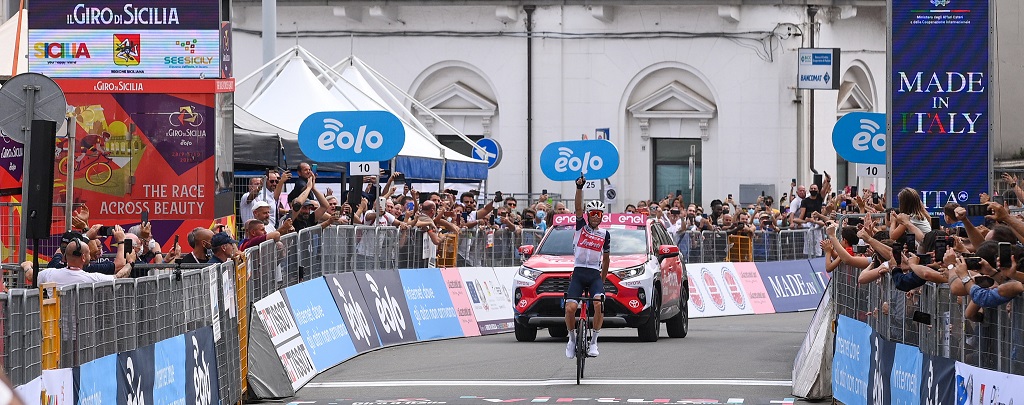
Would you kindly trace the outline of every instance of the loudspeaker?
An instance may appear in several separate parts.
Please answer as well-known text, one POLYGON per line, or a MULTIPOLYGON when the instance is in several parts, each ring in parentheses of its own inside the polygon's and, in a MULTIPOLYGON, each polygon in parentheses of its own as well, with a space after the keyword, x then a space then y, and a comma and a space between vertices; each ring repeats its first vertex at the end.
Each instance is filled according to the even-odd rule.
POLYGON ((23 197, 23 204, 22 220, 27 221, 27 239, 46 239, 50 237, 52 214, 54 175, 55 144, 57 123, 53 121, 39 120, 33 120, 31 128, 31 140, 27 157, 30 161, 31 166, 25 175, 24 181, 28 184, 28 194, 23 197))

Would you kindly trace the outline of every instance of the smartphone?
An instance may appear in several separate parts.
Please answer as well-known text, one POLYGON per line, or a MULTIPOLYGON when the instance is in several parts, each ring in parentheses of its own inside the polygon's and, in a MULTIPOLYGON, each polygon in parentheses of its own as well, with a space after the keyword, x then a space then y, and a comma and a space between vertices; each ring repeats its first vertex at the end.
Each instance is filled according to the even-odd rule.
POLYGON ((1001 205, 1005 205, 1005 197, 1001 195, 997 195, 999 196, 992 196, 991 199, 994 202, 996 202, 1000 204, 1001 205))
POLYGON ((546 189, 542 189, 542 194, 546 195, 548 194, 548 190, 546 189))
POLYGON ((904 244, 902 238, 893 242, 892 249, 892 260, 896 265, 900 265, 902 260, 902 253, 904 249, 904 244))
POLYGON ((732 199, 733 198, 733 194, 729 193, 731 194, 728 194, 728 199, 732 199))
POLYGON ((912 317, 913 321, 931 326, 932 320, 931 314, 915 310, 912 317))
POLYGON ((174 235, 174 238, 173 243, 171 248, 174 249, 174 247, 178 245, 179 241, 179 235, 174 235))
POLYGON ((317 163, 312 163, 311 165, 311 169, 314 174, 317 173, 318 165, 317 163))
POLYGON ((149 212, 147 209, 146 211, 142 211, 141 216, 141 222, 144 224, 149 222, 149 212))
POLYGON ((1007 268, 1012 267, 1011 248, 1011 244, 1007 242, 1000 242, 998 245, 998 268, 1007 268))
POLYGON ((931 229, 936 230, 940 229, 940 221, 939 217, 931 217, 930 219, 931 229))
POLYGON ((872 203, 874 204, 878 204, 880 199, 879 194, 876 192, 872 192, 872 203))
POLYGON ((851 196, 855 196, 859 195, 858 192, 858 186, 851 186, 849 195, 851 196))
POLYGON ((113 234, 114 227, 112 226, 101 226, 98 231, 98 235, 101 236, 112 236, 113 234))
POLYGON ((965 227, 963 226, 959 226, 955 229, 957 229, 957 236, 963 238, 967 238, 969 237, 965 227))
POLYGON ((982 266, 981 265, 981 257, 964 257, 968 270, 980 270, 982 266))
POLYGON ((850 226, 857 226, 863 224, 863 218, 855 217, 851 217, 847 219, 847 225, 850 226))
POLYGON ((132 253, 133 251, 133 244, 132 239, 127 238, 123 241, 124 245, 124 252, 126 259, 131 251, 132 253))
POLYGON ((949 246, 948 238, 944 236, 937 236, 935 242, 934 253, 934 257, 936 261, 941 261, 944 257, 947 250, 948 244, 949 246))
POLYGON ((682 191, 681 189, 677 189, 676 192, 676 196, 678 197, 682 195, 682 191))
POLYGON ((502 194, 500 191, 496 191, 495 194, 494 202, 499 203, 501 203, 503 198, 502 199, 502 194))
POLYGON ((796 185, 796 178, 792 178, 791 180, 791 184, 794 185, 796 185))
POLYGON ((983 216, 989 214, 988 206, 985 204, 967 204, 967 216, 983 216))
POLYGON ((406 183, 406 181, 404 173, 399 173, 395 175, 394 184, 397 185, 402 185, 406 183))

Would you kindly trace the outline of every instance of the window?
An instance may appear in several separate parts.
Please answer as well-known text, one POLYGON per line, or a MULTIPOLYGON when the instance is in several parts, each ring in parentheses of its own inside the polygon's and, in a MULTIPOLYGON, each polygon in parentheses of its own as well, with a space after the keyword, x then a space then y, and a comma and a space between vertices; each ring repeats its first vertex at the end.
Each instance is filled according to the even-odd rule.
POLYGON ((671 193, 682 192, 684 203, 701 203, 701 161, 702 145, 700 139, 659 139, 652 139, 654 146, 653 150, 654 160, 653 197, 660 199, 671 193), (694 188, 691 192, 689 188, 690 162, 691 155, 693 159, 694 188))

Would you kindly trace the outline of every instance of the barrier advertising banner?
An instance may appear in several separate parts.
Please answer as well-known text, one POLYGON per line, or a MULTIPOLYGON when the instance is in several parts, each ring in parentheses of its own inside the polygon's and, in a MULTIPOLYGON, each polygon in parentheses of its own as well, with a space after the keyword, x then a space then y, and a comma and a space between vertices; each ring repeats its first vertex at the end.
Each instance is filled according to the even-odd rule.
POLYGON ((46 370, 42 370, 41 389, 43 393, 43 403, 49 405, 71 405, 75 403, 74 398, 74 382, 73 369, 67 367, 66 369, 46 370))
POLYGON ((185 403, 189 405, 207 405, 217 403, 220 398, 217 365, 217 357, 212 327, 204 327, 185 334, 184 341, 186 350, 185 363, 186 377, 184 386, 185 403))
POLYGON ((999 372, 972 366, 959 362, 955 362, 956 376, 957 404, 998 404, 1006 402, 1013 397, 1007 396, 1010 391, 1008 385, 1010 381, 1007 375, 999 372))
POLYGON ((949 382, 956 381, 955 361, 943 357, 924 354, 922 357, 922 380, 920 392, 920 404, 954 404, 956 399, 956 385, 949 382))
POLYGON ((513 312, 510 295, 502 287, 491 268, 479 267, 468 267, 459 269, 463 283, 468 293, 481 334, 493 334, 513 330, 513 312))
POLYGON ((738 275, 732 263, 708 263, 704 264, 687 264, 686 269, 689 281, 696 289, 701 296, 700 302, 704 305, 690 305, 689 316, 693 318, 730 315, 753 314, 754 310, 749 300, 738 275))
POLYGON ((284 292, 303 340, 318 372, 328 369, 357 354, 341 314, 331 292, 328 288, 324 278, 320 277, 285 288, 284 292))
POLYGON ((381 346, 376 329, 372 322, 369 310, 364 300, 358 284, 353 273, 346 273, 327 275, 325 279, 337 305, 341 312, 342 317, 347 328, 356 352, 362 353, 381 346))
POLYGON ((299 332, 291 313, 279 290, 252 304, 254 312, 264 324, 271 337, 272 343, 277 347, 284 342, 298 335, 299 332))
POLYGON ((443 277, 438 269, 400 269, 399 273, 418 339, 422 341, 427 340, 462 336, 460 322, 450 296, 447 293, 446 285, 443 277))
POLYGON ((872 350, 871 345, 872 330, 868 325, 845 316, 839 315, 835 345, 832 372, 832 383, 833 397, 847 405, 867 405, 869 377, 872 350))
POLYGON ((78 404, 99 404, 116 403, 118 381, 112 377, 117 375, 117 368, 118 354, 111 354, 84 364, 79 367, 78 398, 78 404))
POLYGON ((300 336, 290 340, 277 348, 282 364, 294 390, 297 390, 314 377, 317 372, 306 346, 300 336))
POLYGON ((789 312, 816 309, 824 290, 818 280, 818 276, 813 273, 809 263, 805 260, 796 260, 796 261, 756 263, 756 266, 761 276, 765 287, 770 297, 776 312, 789 312))
POLYGON ((117 405, 130 405, 152 403, 154 382, 154 346, 147 346, 135 350, 119 353, 117 357, 117 371, 115 375, 117 383, 117 405))
POLYGON ((915 346, 906 345, 901 343, 896 343, 890 380, 891 404, 896 405, 915 405, 920 404, 923 356, 919 349, 915 346))
POLYGON ((808 259, 808 262, 812 270, 816 275, 818 280, 821 284, 823 290, 826 288, 828 283, 831 278, 831 274, 826 271, 826 265, 825 260, 822 256, 821 258, 808 259))
POLYGON ((888 404, 891 397, 890 380, 892 375, 895 347, 895 343, 890 342, 877 333, 872 333, 871 340, 872 344, 870 368, 870 378, 868 383, 869 401, 870 404, 888 404))
POLYGON ((186 381, 192 381, 186 379, 186 355, 192 355, 191 351, 186 354, 185 341, 185 335, 180 335, 158 342, 154 346, 154 364, 155 376, 153 386, 153 393, 152 404, 186 404, 186 381))
POLYGON ((42 377, 40 376, 25 384, 15 387, 14 391, 23 402, 27 405, 39 405, 40 403, 42 387, 42 377))
POLYGON ((896 206, 898 191, 911 186, 920 193, 926 208, 933 215, 940 213, 945 203, 979 203, 979 194, 989 192, 991 166, 989 105, 990 27, 990 0, 894 0, 887 3, 891 5, 891 37, 889 84, 891 101, 887 116, 889 127, 889 198, 892 206, 896 206), (923 56, 947 54, 955 49, 955 57, 927 57, 923 56), (919 170, 939 166, 943 170, 919 170))
POLYGON ((441 274, 444 279, 447 290, 457 314, 463 335, 467 337, 480 335, 480 329, 474 314, 472 305, 468 291, 465 287, 459 270, 455 268, 440 269, 441 274))
POLYGON ((738 274, 747 298, 751 304, 755 314, 767 314, 776 312, 772 304, 769 296, 756 266, 754 263, 733 263, 734 268, 738 274))
POLYGON ((376 328, 382 344, 386 346, 392 344, 416 341, 416 335, 398 271, 379 271, 373 272, 357 271, 356 278, 364 299, 370 309, 370 314, 376 328))

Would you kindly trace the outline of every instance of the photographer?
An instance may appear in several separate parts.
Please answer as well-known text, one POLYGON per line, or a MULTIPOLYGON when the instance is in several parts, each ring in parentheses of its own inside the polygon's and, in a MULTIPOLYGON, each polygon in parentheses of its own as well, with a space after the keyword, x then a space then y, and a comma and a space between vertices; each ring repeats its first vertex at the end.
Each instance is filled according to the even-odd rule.
POLYGON ((1020 281, 1016 280, 1018 265, 1015 260, 1008 260, 1009 263, 997 262, 998 250, 998 242, 987 241, 978 246, 978 257, 957 257, 955 263, 949 266, 955 276, 949 279, 951 295, 960 296, 970 295, 971 301, 965 312, 965 317, 977 321, 983 321, 983 308, 994 308, 1006 303, 1024 292, 1024 286, 1020 281), (997 263, 998 268, 992 266, 992 263, 997 263))

